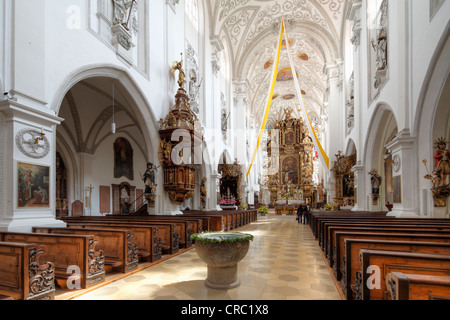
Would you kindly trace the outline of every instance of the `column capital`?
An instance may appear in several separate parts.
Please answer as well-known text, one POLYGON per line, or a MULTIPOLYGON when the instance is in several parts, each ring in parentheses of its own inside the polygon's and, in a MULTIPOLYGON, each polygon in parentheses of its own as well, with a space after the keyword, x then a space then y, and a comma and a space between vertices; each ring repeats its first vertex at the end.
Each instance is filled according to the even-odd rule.
POLYGON ((245 103, 246 103, 247 97, 247 90, 249 87, 248 83, 245 79, 245 81, 240 80, 238 81, 233 81, 233 93, 235 101, 236 104, 239 100, 241 100, 245 103))
POLYGON ((361 19, 360 10, 362 6, 362 0, 351 0, 348 9, 346 19, 352 21, 358 21, 361 19))

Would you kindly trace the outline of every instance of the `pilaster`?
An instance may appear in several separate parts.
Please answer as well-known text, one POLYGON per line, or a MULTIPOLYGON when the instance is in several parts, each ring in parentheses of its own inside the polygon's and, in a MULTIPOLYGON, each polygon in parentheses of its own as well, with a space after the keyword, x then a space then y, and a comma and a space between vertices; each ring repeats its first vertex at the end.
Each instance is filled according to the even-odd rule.
POLYGON ((2 113, 2 141, 1 151, 3 151, 1 172, 2 184, 0 188, 3 206, 0 218, 0 230, 30 232, 32 227, 41 225, 64 226, 65 224, 60 221, 56 220, 56 210, 55 206, 56 200, 56 128, 63 120, 47 109, 37 109, 21 104, 14 100, 5 100, 0 103, 0 113, 2 113))
POLYGON ((415 138, 411 136, 409 130, 402 130, 391 143, 385 146, 392 154, 392 158, 394 162, 393 169, 394 199, 393 210, 388 215, 399 217, 419 217, 418 201, 419 197, 416 181, 416 175, 410 173, 418 172, 417 164, 412 160, 416 158, 414 152, 414 148, 415 138))

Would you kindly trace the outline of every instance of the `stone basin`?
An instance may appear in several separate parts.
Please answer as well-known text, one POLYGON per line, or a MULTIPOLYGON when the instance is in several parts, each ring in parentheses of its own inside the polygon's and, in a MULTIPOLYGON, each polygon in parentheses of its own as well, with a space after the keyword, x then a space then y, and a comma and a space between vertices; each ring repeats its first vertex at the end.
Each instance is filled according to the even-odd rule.
POLYGON ((208 276, 205 282, 206 286, 213 289, 226 290, 232 289, 238 287, 241 283, 238 277, 238 263, 243 260, 249 251, 250 243, 253 239, 252 235, 233 232, 205 232, 207 233, 197 234, 192 236, 192 240, 195 241, 195 245, 196 251, 200 258, 207 264, 208 272, 208 276))

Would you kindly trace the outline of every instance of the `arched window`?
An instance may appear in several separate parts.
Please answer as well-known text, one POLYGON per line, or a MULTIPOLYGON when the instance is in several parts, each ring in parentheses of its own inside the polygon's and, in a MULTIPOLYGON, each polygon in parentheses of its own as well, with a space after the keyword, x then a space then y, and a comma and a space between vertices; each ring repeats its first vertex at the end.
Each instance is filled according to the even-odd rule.
POLYGON ((195 28, 197 31, 198 29, 198 21, 199 15, 198 10, 199 12, 198 5, 198 0, 186 0, 185 3, 185 11, 186 15, 189 19, 195 28))

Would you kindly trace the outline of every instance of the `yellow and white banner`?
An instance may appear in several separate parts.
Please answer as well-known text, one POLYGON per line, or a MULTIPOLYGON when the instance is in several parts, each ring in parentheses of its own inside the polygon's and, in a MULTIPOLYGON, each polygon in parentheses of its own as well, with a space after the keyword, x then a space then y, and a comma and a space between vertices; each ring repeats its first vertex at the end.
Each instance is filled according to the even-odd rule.
POLYGON ((329 171, 330 167, 329 158, 322 146, 312 125, 312 123, 304 103, 303 96, 300 87, 298 78, 296 75, 296 71, 292 56, 287 30, 285 30, 286 42, 287 49, 290 63, 293 75, 295 86, 297 91, 297 95, 300 104, 303 117, 307 123, 310 135, 311 136, 315 146, 318 151, 320 159, 321 159, 324 165, 329 171))
POLYGON ((276 81, 279 67, 280 55, 282 46, 284 30, 284 20, 281 25, 281 30, 279 39, 278 43, 277 54, 275 61, 273 70, 273 74, 269 91, 268 100, 264 117, 263 121, 257 142, 256 148, 254 152, 253 158, 248 170, 247 175, 247 180, 250 173, 257 155, 258 151, 264 132, 266 128, 268 118, 273 98, 276 81))
POLYGON ((252 160, 247 173, 247 180, 250 173, 257 155, 267 122, 271 106, 278 73, 283 37, 285 35, 286 48, 288 52, 289 59, 297 93, 303 117, 306 121, 310 135, 317 150, 319 150, 319 155, 324 165, 329 169, 330 167, 329 158, 322 146, 312 125, 311 120, 306 109, 300 87, 298 78, 296 75, 296 71, 291 52, 288 34, 283 20, 282 22, 280 36, 278 43, 277 54, 275 61, 272 80, 269 90, 268 100, 262 125, 252 160))

